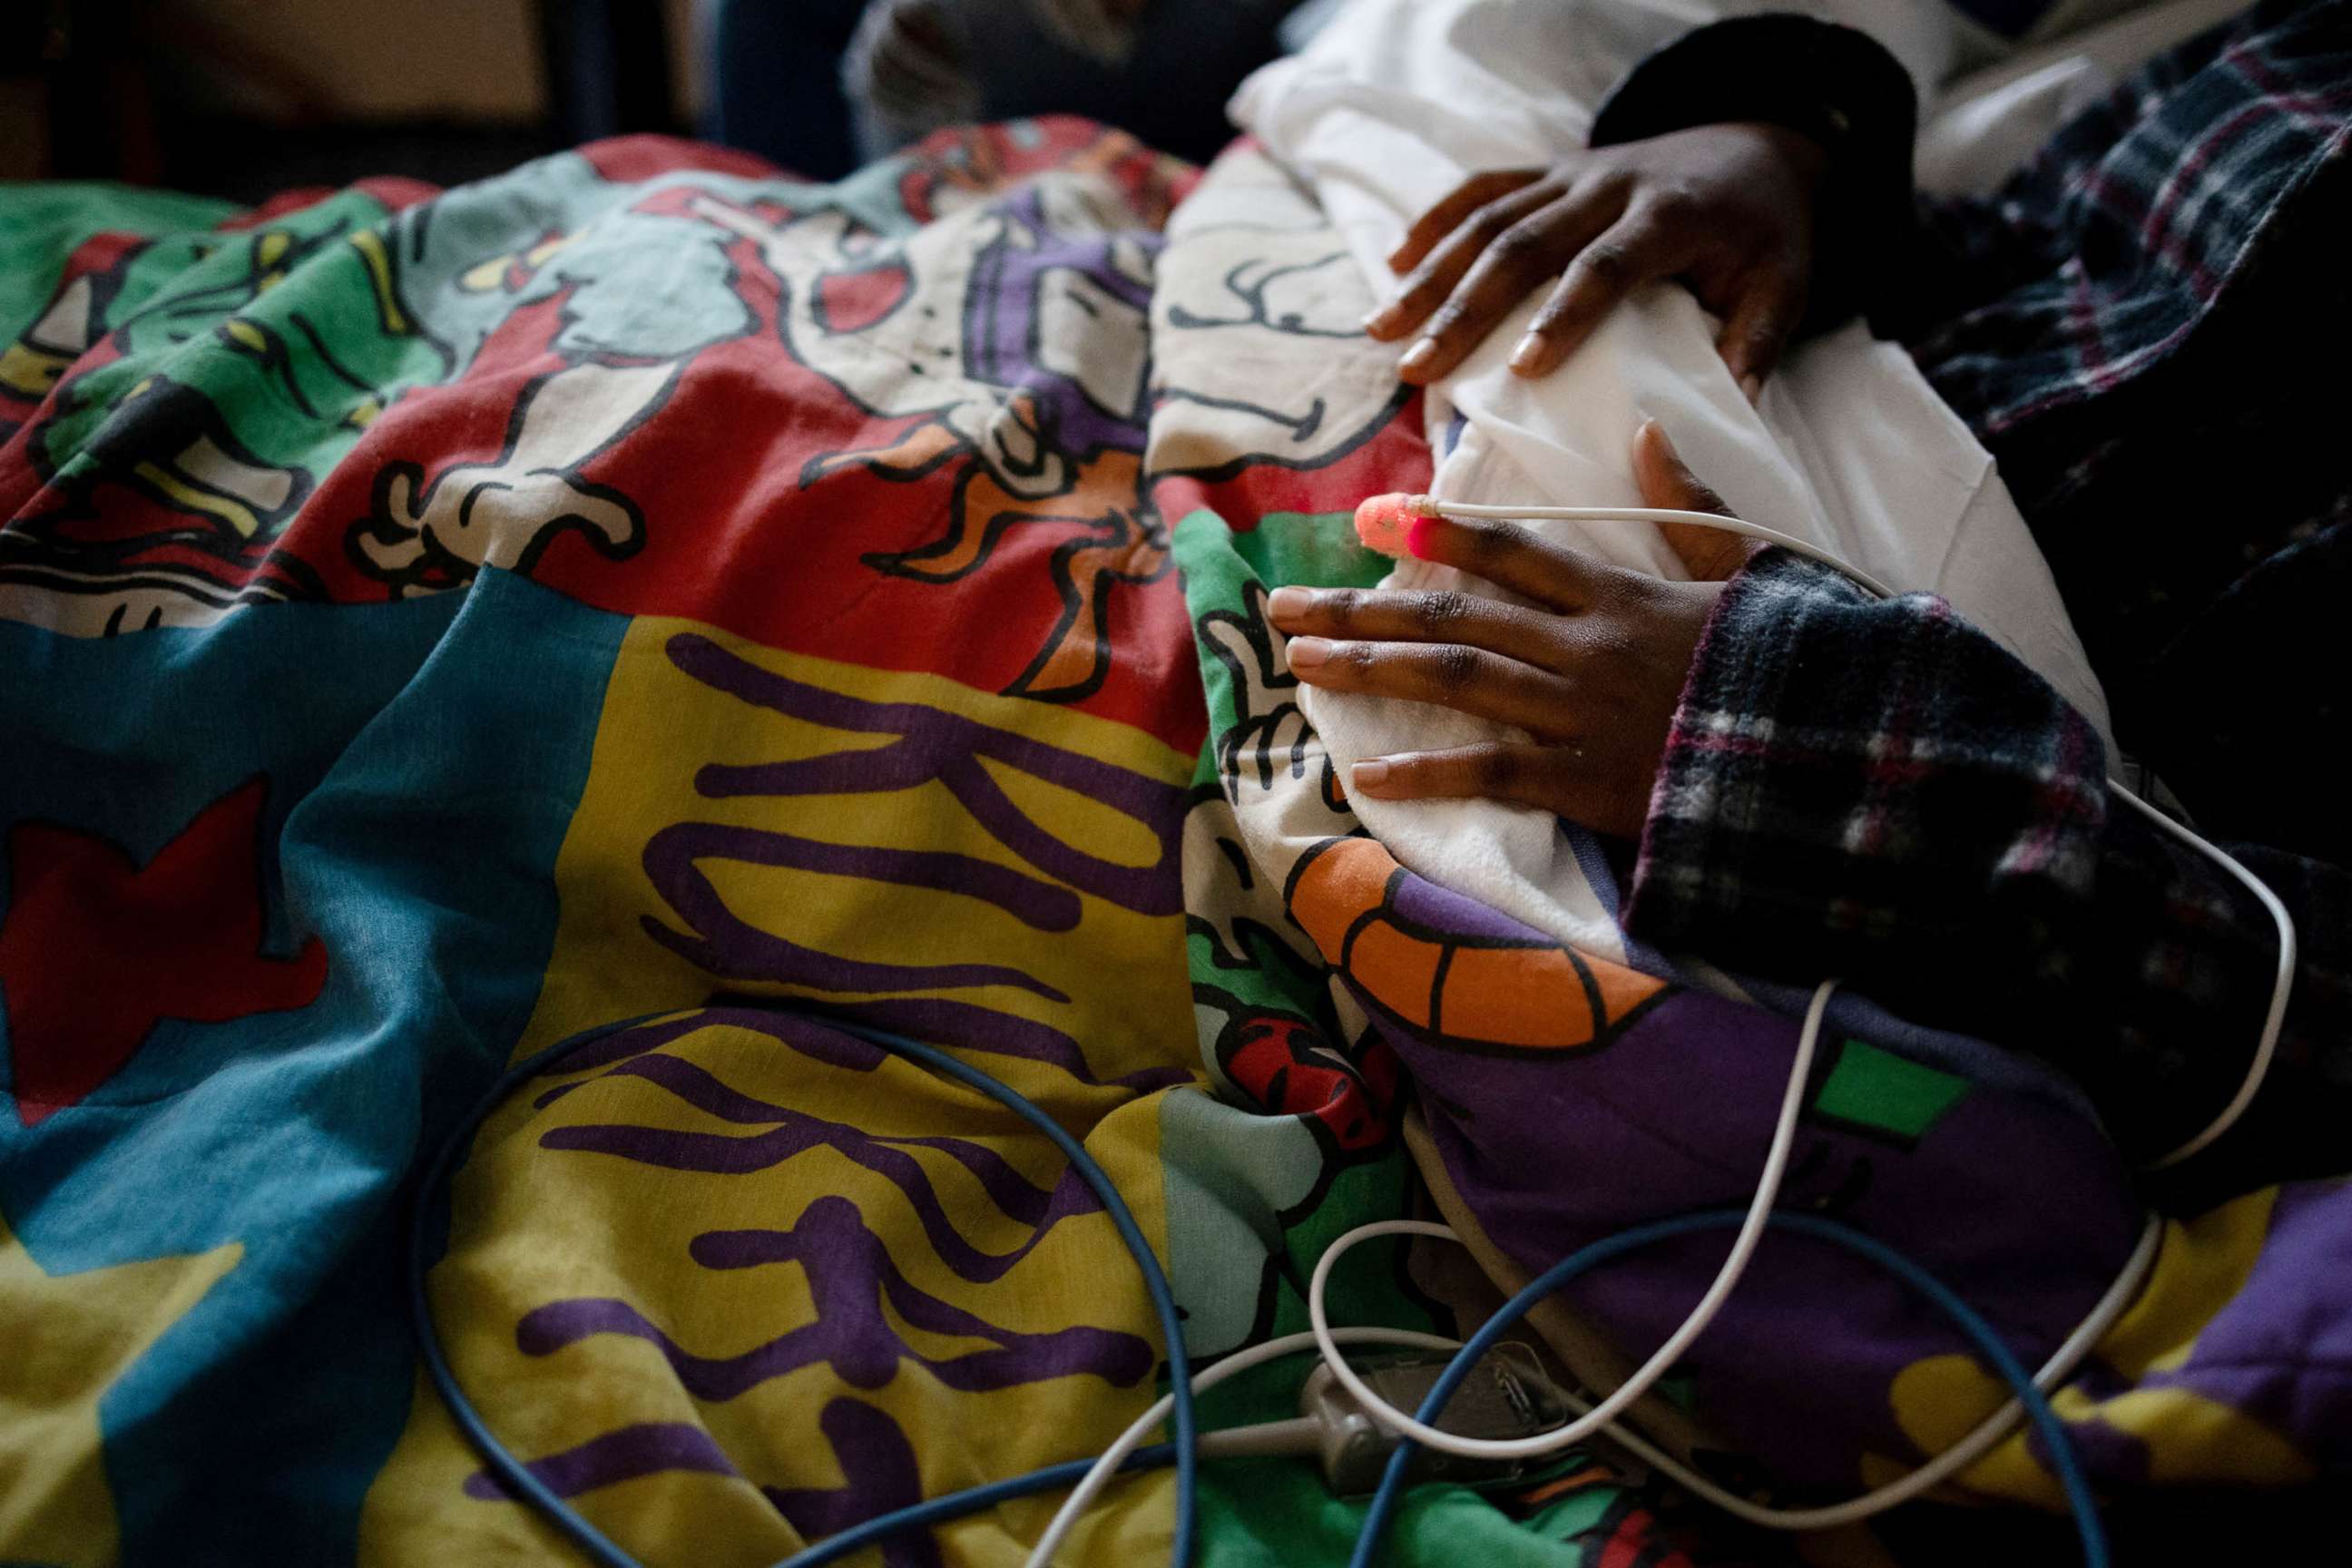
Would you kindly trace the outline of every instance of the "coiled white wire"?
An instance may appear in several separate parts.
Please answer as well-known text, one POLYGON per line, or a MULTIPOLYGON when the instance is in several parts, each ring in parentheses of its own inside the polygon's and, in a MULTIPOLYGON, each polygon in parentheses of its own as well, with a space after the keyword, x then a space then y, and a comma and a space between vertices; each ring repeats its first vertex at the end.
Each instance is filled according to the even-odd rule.
MULTIPOLYGON (((1697 1496, 1738 1518, 1763 1528, 1787 1531, 1821 1530, 1860 1521, 1893 1509, 1956 1476, 2002 1441, 2024 1415, 2021 1402, 2013 1397, 1952 1446, 1916 1468, 1877 1488, 1840 1503, 1797 1509, 1773 1509, 1730 1492, 1651 1442, 1622 1420, 1610 1424, 1604 1436, 1665 1473, 1697 1496)), ((2035 1373, 2033 1383, 2046 1393, 2068 1377, 2124 1314, 2144 1283, 2160 1246, 2162 1224, 2150 1215, 2131 1255, 2100 1300, 2035 1373)), ((1375 1397, 1365 1403, 1371 1418, 1397 1431, 1409 1418, 1404 1412, 1375 1397)), ((1333 1247, 1345 1248, 1370 1226, 1340 1237, 1333 1247)), ((1588 1413, 1595 1408, 1574 1394, 1563 1391, 1565 1399, 1588 1413)), ((1458 1238, 1443 1226, 1414 1233, 1458 1238)))
POLYGON ((1649 1391, 1715 1318, 1745 1271, 1764 1232, 1785 1174, 1826 1006, 1838 984, 1832 978, 1818 984, 1808 1007, 1761 1174, 1730 1251, 1705 1294, 1684 1321, 1626 1381, 1585 1415, 1550 1432, 1517 1438, 1473 1438, 1447 1433, 1385 1405, 1345 1361, 1332 1337, 1323 1297, 1331 1270, 1350 1246, 1381 1235, 1453 1235, 1444 1226, 1412 1221, 1378 1222, 1352 1232, 1321 1254, 1310 1279, 1307 1302, 1310 1324, 1318 1347, 1333 1375, 1385 1426, 1438 1450, 1468 1458, 1515 1459, 1552 1454, 1586 1438, 1649 1391))
MULTIPOLYGON (((1576 1421, 1552 1431, 1520 1439, 1468 1439, 1426 1426, 1377 1396, 1347 1363, 1339 1347, 1348 1343, 1379 1343, 1452 1350, 1458 1342, 1410 1331, 1330 1327, 1324 1298, 1337 1259, 1361 1242, 1393 1234, 1459 1240, 1449 1226, 1421 1221, 1380 1221, 1346 1233, 1323 1254, 1308 1284, 1309 1333, 1284 1336, 1234 1353, 1193 1377, 1195 1394, 1268 1362, 1313 1347, 1375 1422, 1445 1452, 1474 1458, 1536 1458, 1568 1448, 1606 1426, 1609 1436, 1704 1499, 1753 1524, 1785 1531, 1823 1529, 1872 1517, 1921 1494, 1962 1470, 2000 1442, 2023 1413, 2020 1402, 2012 1398, 1949 1449, 1906 1475, 1845 1502, 1811 1509, 1775 1510, 1727 1491, 1615 1419, 1626 1407, 1649 1391, 1712 1321, 1746 1268, 1782 1183, 1833 979, 1817 986, 1807 1012, 1761 1176, 1734 1247, 1706 1296, 1668 1341, 1616 1391, 1594 1407, 1570 1393, 1565 1396, 1583 1412, 1576 1421)), ((2100 1300, 2036 1373, 2036 1384, 2047 1390, 2070 1374, 2129 1305, 2155 1257, 2161 1227, 2151 1215, 2129 1260, 2100 1300)), ((1048 1568, 1076 1523, 1109 1483, 1127 1457, 1146 1441, 1173 1404, 1164 1396, 1127 1429, 1078 1483, 1034 1546, 1024 1568, 1048 1568)))
MULTIPOLYGON (((1145 1443, 1172 1408, 1173 1397, 1162 1396, 1121 1435, 1078 1482, 1031 1550, 1024 1568, 1047 1568, 1073 1527, 1114 1478, 1124 1459, 1145 1443)), ((1316 1336, 1303 1332, 1282 1336, 1234 1352, 1193 1375, 1192 1389, 1196 1395, 1237 1374, 1285 1356, 1318 1349, 1316 1336)), ((1354 1326, 1333 1331, 1336 1342, 1376 1344, 1449 1351, 1460 1349, 1460 1341, 1413 1331, 1354 1326)))

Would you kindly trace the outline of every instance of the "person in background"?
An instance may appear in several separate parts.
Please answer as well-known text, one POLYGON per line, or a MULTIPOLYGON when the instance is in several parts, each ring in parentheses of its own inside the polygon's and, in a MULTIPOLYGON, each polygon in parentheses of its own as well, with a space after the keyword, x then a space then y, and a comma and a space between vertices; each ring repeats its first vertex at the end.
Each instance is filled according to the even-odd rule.
MULTIPOLYGON (((1720 350, 1752 400, 1793 336, 1862 312, 1899 340, 1992 453, 2041 545, 2111 699, 2123 760, 2037 676, 1932 597, 1874 601, 1832 569, 1707 532, 1675 540, 1696 582, 1641 579, 1498 524, 1434 528, 1424 552, 1518 591, 1540 611, 1374 594, 1286 594, 1276 614, 1304 681, 1441 702, 1521 725, 1534 742, 1364 762, 1350 787, 1386 797, 1483 795, 1529 803, 1637 843, 1624 916, 1632 936, 1785 981, 1835 973, 1903 1014, 2040 1054, 2083 1085, 2126 1155, 2145 1163, 2179 1146, 2229 1103, 2247 1073, 2273 994, 2280 943, 2270 914, 2225 871, 2112 797, 2108 774, 2150 769, 2292 911, 2301 945, 2278 1053, 2250 1110, 2208 1150, 2151 1179, 2151 1196, 2183 1212, 2274 1180, 2352 1171, 2352 816, 2339 763, 2352 670, 2337 617, 2352 601, 2352 469, 2332 347, 2352 342, 2352 277, 2340 249, 2352 182, 2352 3, 2272 0, 2158 58, 2070 122, 1988 198, 1919 200, 1909 185, 1915 93, 1897 62, 1862 33, 1794 16, 1752 16, 1696 28, 1639 64, 1599 110, 1589 147, 1549 168, 1476 175, 1419 219, 1393 259, 1400 289, 1368 321, 1412 383, 1444 376, 1523 298, 1546 294, 1512 368, 1548 374, 1632 289, 1677 279, 1724 322, 1720 350)), ((1637 438, 1635 469, 1651 505, 1722 510, 1654 426, 1637 438)))
POLYGON ((1205 163, 1231 138, 1224 102, 1247 72, 1297 43, 1282 26, 1300 0, 871 0, 842 61, 842 81, 864 157, 880 157, 948 124, 1049 113, 1082 114, 1129 132, 1157 150, 1205 163))

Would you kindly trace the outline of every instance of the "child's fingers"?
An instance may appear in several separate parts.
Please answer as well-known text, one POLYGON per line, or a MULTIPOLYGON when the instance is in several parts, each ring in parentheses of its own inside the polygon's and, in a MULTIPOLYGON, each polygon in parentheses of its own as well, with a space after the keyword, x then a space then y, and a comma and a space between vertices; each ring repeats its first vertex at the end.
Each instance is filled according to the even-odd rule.
POLYGON ((1558 748, 1510 742, 1489 742, 1449 751, 1402 754, 1360 761, 1350 771, 1351 792, 1385 799, 1496 798, 1550 806, 1557 793, 1558 748))
MULTIPOLYGON (((1613 221, 1615 197, 1611 194, 1587 192, 1559 195, 1496 232, 1444 300, 1428 317, 1422 340, 1399 361, 1399 376, 1409 383, 1425 384, 1454 371, 1499 326, 1520 302, 1541 289, 1576 250, 1613 221)), ((1553 187, 1540 185, 1526 195, 1546 195, 1553 187)))
POLYGON ((1658 420, 1648 418, 1636 430, 1633 444, 1633 463, 1636 481, 1646 505, 1660 508, 1716 512, 1728 517, 1732 513, 1720 496, 1697 478, 1685 463, 1658 420))
POLYGON ((1469 177, 1417 218, 1389 261, 1391 270, 1402 273, 1416 266, 1442 240, 1479 207, 1542 177, 1543 170, 1530 168, 1483 173, 1469 177))
POLYGON ((1610 570, 1567 546, 1544 540, 1512 523, 1433 515, 1417 521, 1410 539, 1415 557, 1460 569, 1561 614, 1579 614, 1591 606, 1596 595, 1601 574, 1610 570))
POLYGON ((1718 349, 1732 374, 1753 405, 1760 395, 1761 383, 1770 375, 1804 311, 1807 289, 1804 271, 1790 267, 1763 268, 1748 279, 1719 338, 1718 349))
POLYGON ((1321 591, 1286 585, 1270 595, 1267 610, 1274 624, 1286 634, 1337 639, 1462 643, 1542 668, 1555 668, 1565 641, 1563 624, 1541 613, 1466 593, 1337 589, 1321 591))
POLYGON ((1575 684, 1559 675, 1489 651, 1463 645, 1341 640, 1299 636, 1289 640, 1286 659, 1298 679, 1319 688, 1430 703, 1556 737, 1570 726, 1576 696, 1575 684))
POLYGON ((1570 356, 1630 292, 1650 281, 1673 275, 1689 261, 1695 237, 1662 220, 1655 206, 1635 205, 1625 208, 1616 221, 1596 235, 1580 235, 1572 247, 1561 247, 1554 255, 1565 270, 1512 353, 1508 365, 1517 374, 1532 377, 1549 374, 1570 356))
MULTIPOLYGON (((1635 434, 1633 455, 1635 478, 1645 505, 1657 508, 1733 515, 1720 496, 1696 478, 1682 460, 1661 426, 1654 419, 1644 422, 1635 434)), ((1662 523, 1661 531, 1696 581, 1727 581, 1762 546, 1759 541, 1696 524, 1662 523)))
POLYGON ((1551 197, 1548 188, 1533 185, 1507 193, 1475 210, 1403 279, 1395 297, 1364 320, 1366 333, 1381 341, 1397 338, 1446 307, 1465 275, 1473 272, 1504 236, 1520 226, 1523 219, 1544 209, 1551 197))
POLYGON ((1576 742, 1563 744, 1491 742, 1441 752, 1400 754, 1360 761, 1351 768, 1348 788, 1352 795, 1384 800, 1483 798, 1513 802, 1540 809, 1603 832, 1633 837, 1641 831, 1646 790, 1612 791, 1608 781, 1609 769, 1576 742))

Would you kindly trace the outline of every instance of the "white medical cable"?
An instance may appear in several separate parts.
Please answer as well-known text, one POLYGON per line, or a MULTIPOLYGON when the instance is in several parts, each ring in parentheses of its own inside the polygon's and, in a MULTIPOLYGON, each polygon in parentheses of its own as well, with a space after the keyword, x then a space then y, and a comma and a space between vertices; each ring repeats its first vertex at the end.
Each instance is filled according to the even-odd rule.
MULTIPOLYGON (((1904 1476, 1843 1502, 1802 1509, 1771 1509, 1729 1492, 1653 1444, 1627 1423, 1612 1424, 1605 1436, 1666 1474, 1697 1496, 1741 1520, 1763 1528, 1787 1531, 1824 1530, 1875 1517, 1930 1489, 1968 1468, 2008 1436, 2023 1414, 2022 1402, 2013 1396, 1958 1442, 1904 1476)), ((2150 1215, 2134 1251, 2102 1298, 2034 1375, 2033 1383, 2046 1394, 2068 1378, 2134 1301, 2160 1247, 2162 1221, 2150 1215)), ((1583 1410, 1591 1406, 1572 1392, 1562 1391, 1567 1401, 1583 1410)))
POLYGON ((2279 934, 2277 970, 2273 991, 2255 1054, 2234 1097, 2205 1128, 2172 1151, 2147 1164, 2145 1169, 2158 1170, 2179 1163, 2207 1147, 2234 1125, 2254 1099, 2273 1059, 2292 990, 2297 954, 2297 939, 2292 917, 2273 891, 2227 853, 2110 779, 2110 789, 2158 826, 2221 864, 2260 900, 2274 920, 2279 934))
MULTIPOLYGON (((2293 919, 2274 892, 2223 850, 2146 802, 2111 775, 2106 782, 2112 793, 2134 806, 2157 826, 2211 858, 2251 891, 2273 918, 2278 932, 2278 963, 2273 992, 2253 1057, 2235 1095, 2204 1129, 2176 1148, 2141 1168, 2158 1171, 2179 1163, 2210 1145, 2238 1121, 2257 1094, 2274 1058, 2292 990, 2298 947, 2293 919)), ((1420 494, 1406 498, 1407 504, 1423 514, 1500 520, 1681 523, 1768 542, 1839 572, 1884 598, 1898 597, 1895 590, 1833 553, 1769 528, 1722 514, 1674 509, 1513 506, 1464 503, 1420 494)))
MULTIPOLYGON (((1782 1531, 1819 1531, 1864 1521, 1906 1502, 1964 1470, 2007 1437, 2022 1414, 2022 1402, 2012 1397, 1959 1440, 1916 1468, 1887 1483, 1839 1503, 1802 1509, 1772 1509, 1733 1493, 1688 1467, 1623 1422, 1612 1422, 1601 1435, 1662 1471, 1699 1498, 1753 1525, 1782 1531)), ((2033 1376, 2034 1385, 2047 1393, 2071 1375, 2128 1309, 2146 1279, 2160 1247, 2163 1222, 2150 1215, 2130 1256, 2098 1301, 2033 1376)), ((1386 1234, 1409 1234, 1460 1242, 1462 1237, 1444 1225, 1406 1221, 1360 1227, 1365 1238, 1386 1234)), ((1367 1412, 1381 1425, 1403 1424, 1409 1417, 1396 1407, 1373 1397, 1367 1412)), ((1563 1399, 1587 1414, 1594 1407, 1574 1392, 1561 1390, 1563 1399)), ((1349 1232, 1334 1246, 1349 1246, 1359 1233, 1349 1232)))
POLYGON ((1743 1274, 1767 1226, 1790 1155, 1826 1005, 1839 982, 1827 978, 1816 987, 1804 1019, 1763 1170, 1730 1252, 1706 1292, 1675 1331, 1618 1388, 1583 1415, 1553 1431, 1519 1438, 1478 1438, 1457 1436, 1423 1423, 1381 1400, 1341 1356, 1328 1323, 1324 1296, 1329 1276, 1339 1258, 1360 1242, 1384 1234, 1452 1235, 1443 1226, 1422 1228, 1423 1222, 1391 1221, 1364 1226, 1341 1237, 1321 1255, 1310 1279, 1307 1298, 1310 1325, 1319 1351, 1332 1373, 1379 1425, 1440 1451, 1472 1459, 1511 1459, 1539 1457, 1570 1447, 1608 1424, 1661 1379, 1715 1318, 1743 1274))
MULTIPOLYGON (((1622 1422, 1609 1422, 1605 1436, 1725 1512, 1768 1531, 1822 1531, 1874 1518, 1958 1476, 2012 1433, 2026 1406, 2012 1398, 1931 1460, 1855 1498, 1802 1510, 1773 1510, 1720 1487, 1622 1422)), ((2165 1236, 2160 1218, 2150 1215, 2133 1250, 2099 1300, 2034 1374, 2034 1386, 2047 1393, 2070 1378, 2140 1294, 2165 1236)), ((1164 1395, 1094 1462, 1033 1547, 1024 1568, 1048 1568, 1069 1532, 1106 1489, 1127 1456, 1147 1442, 1176 1401, 1164 1395)), ((1301 1452, 1318 1424, 1307 1419, 1208 1434, 1202 1440, 1223 1458, 1301 1452)), ((1293 1333, 1237 1352, 1192 1378, 1195 1395, 1269 1361, 1322 1347, 1315 1333, 1293 1333)), ((1420 1350, 1458 1350, 1459 1341, 1399 1328, 1333 1328, 1333 1344, 1408 1344, 1420 1350)), ((1384 1220, 1344 1234, 1327 1256, 1336 1256, 1360 1241, 1401 1234, 1461 1242, 1454 1229, 1423 1220, 1384 1220)), ((1396 1405, 1360 1391, 1369 1415, 1393 1430, 1417 1424, 1396 1405)), ((1589 1419, 1595 1406, 1563 1388, 1560 1395, 1589 1419)), ((1310 1285, 1310 1310, 1320 1295, 1310 1285)))
MULTIPOLYGON (((1072 1528, 1110 1482, 1127 1458, 1144 1444, 1173 1407, 1173 1396, 1163 1396, 1133 1423, 1081 1479, 1031 1550, 1024 1568, 1048 1568, 1072 1528)), ((1230 1378, 1275 1360, 1319 1348, 1315 1334, 1301 1332, 1283 1336, 1234 1352, 1192 1375, 1191 1388, 1195 1396, 1230 1378)), ((1337 1342, 1391 1345, 1441 1351, 1459 1350, 1460 1341, 1414 1331, 1358 1326, 1333 1331, 1337 1342)), ((1277 1437, 1288 1438, 1294 1428, 1320 1434, 1320 1423, 1306 1420, 1233 1429, 1203 1436, 1204 1449, 1211 1437, 1226 1439, 1221 1457, 1264 1450, 1277 1437)), ((1282 1451, 1313 1450, 1314 1442, 1282 1451)))
POLYGON ((1506 506, 1454 502, 1429 496, 1410 497, 1423 513, 1500 521, 1632 521, 1682 524, 1703 527, 1774 544, 1838 571, 1886 599, 1898 596, 1895 590, 1823 549, 1769 527, 1722 514, 1675 509, 1642 508, 1506 506))

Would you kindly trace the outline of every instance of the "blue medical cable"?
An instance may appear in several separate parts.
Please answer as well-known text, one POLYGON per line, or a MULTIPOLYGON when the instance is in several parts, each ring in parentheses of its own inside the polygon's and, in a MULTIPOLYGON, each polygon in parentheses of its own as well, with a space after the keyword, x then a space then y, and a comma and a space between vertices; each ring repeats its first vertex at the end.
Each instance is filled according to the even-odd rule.
MULTIPOLYGON (((1767 1222, 1772 1226, 1828 1240, 1874 1261, 1928 1299, 1962 1330, 2014 1391, 2045 1445, 2078 1528, 2085 1568, 2108 1568, 2108 1552, 2096 1505, 2073 1445, 2040 1388, 1988 1321, 1923 1267, 1874 1237, 1834 1220, 1810 1214, 1774 1212, 1767 1222)), ((1521 1289, 1465 1342, 1414 1414, 1417 1421, 1433 1425, 1455 1391, 1494 1342, 1563 1284, 1617 1256, 1660 1240, 1700 1231, 1738 1228, 1748 1216, 1745 1209, 1726 1207, 1635 1226, 1590 1245, 1555 1264, 1521 1289)), ((1373 1568, 1417 1442, 1401 1433, 1358 1536, 1349 1568, 1373 1568)))
MULTIPOLYGON (((441 1346, 426 1289, 429 1220, 441 1210, 449 1178, 484 1121, 523 1084, 588 1044, 661 1018, 685 1016, 672 1012, 648 1014, 577 1032, 509 1068, 479 1099, 438 1148, 416 1198, 409 1235, 407 1291, 412 1326, 427 1374, 452 1417, 487 1466, 514 1495, 533 1508, 603 1568, 643 1567, 546 1486, 495 1436, 465 1394, 441 1346)), ((1171 1568, 1189 1568, 1193 1549, 1197 1458, 1190 1366, 1177 1308, 1163 1269, 1107 1173, 1072 1135, 1018 1091, 938 1048, 872 1026, 803 1008, 789 1011, 918 1062, 995 1099, 1044 1132, 1065 1154, 1101 1201, 1143 1277, 1165 1339, 1171 1389, 1171 1444, 1138 1451, 1125 1468, 1173 1463, 1177 1473, 1176 1517, 1170 1557, 1171 1568)), ((1092 1465, 1084 1458, 909 1506, 850 1527, 784 1560, 777 1568, 816 1568, 898 1532, 977 1512, 1010 1499, 1075 1483, 1092 1465)))
MULTIPOLYGON (((882 1537, 920 1526, 961 1518, 1013 1499, 1076 1485, 1092 1467, 1092 1459, 1076 1459, 1013 1478, 970 1489, 906 1508, 836 1533, 793 1556, 776 1568, 814 1568, 876 1544, 882 1537)), ((1140 1447, 1119 1467, 1122 1472, 1165 1467, 1176 1462, 1177 1447, 1171 1443, 1140 1447)))
MULTIPOLYGON (((464 1436, 511 1493, 533 1508, 603 1568, 643 1568, 551 1489, 498 1440, 460 1387, 439 1341, 426 1288, 428 1228, 453 1172, 484 1121, 522 1085, 588 1044, 677 1013, 646 1015, 579 1032, 514 1065, 481 1097, 436 1152, 412 1215, 407 1286, 411 1321, 427 1374, 464 1436)), ((1173 1568, 1188 1568, 1193 1542, 1196 1448, 1189 1363, 1172 1295, 1160 1265, 1107 1173, 1068 1132, 1018 1091, 931 1046, 810 1009, 800 1015, 924 1065, 997 1100, 1045 1133, 1087 1180, 1139 1265, 1169 1345, 1173 1442, 1139 1450, 1121 1468, 1129 1471, 1174 1464, 1178 1474, 1177 1514, 1170 1560, 1173 1568)), ((2107 1568, 2108 1553, 2094 1500, 2071 1441, 2032 1378, 1984 1319, 1922 1267, 1874 1237, 1832 1220, 1808 1214, 1776 1213, 1768 1224, 1830 1241, 1871 1259, 1923 1294, 1960 1328, 2014 1391, 2043 1441, 2076 1521, 2086 1568, 2107 1568)), ((1634 1227, 1580 1248, 1531 1281, 1465 1342, 1415 1415, 1433 1424, 1462 1382, 1493 1343, 1561 1285, 1619 1255, 1671 1237, 1740 1226, 1746 1211, 1721 1208, 1634 1227)), ((838 1532, 782 1562, 775 1568, 819 1568, 900 1532, 968 1516, 1008 1500, 1074 1484, 1091 1468, 1091 1460, 1076 1459, 899 1509, 838 1532)), ((1402 1489, 1415 1442, 1401 1436, 1358 1536, 1350 1568, 1371 1568, 1402 1489)))

